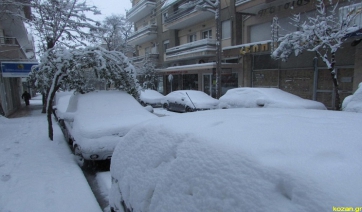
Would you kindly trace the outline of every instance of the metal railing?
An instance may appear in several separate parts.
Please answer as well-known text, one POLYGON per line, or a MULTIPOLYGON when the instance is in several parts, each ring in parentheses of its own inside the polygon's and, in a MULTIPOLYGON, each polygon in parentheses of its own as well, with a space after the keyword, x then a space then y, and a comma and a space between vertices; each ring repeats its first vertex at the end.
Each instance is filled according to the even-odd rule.
POLYGON ((19 45, 19 44, 16 38, 14 37, 0 37, 0 45, 19 45))
POLYGON ((129 16, 139 8, 148 2, 155 3, 156 5, 156 0, 142 0, 139 2, 130 9, 126 14, 127 18, 129 16))
POLYGON ((151 24, 153 25, 149 25, 145 27, 143 27, 140 29, 136 31, 130 35, 129 40, 131 40, 141 35, 142 34, 143 34, 150 31, 151 32, 157 32, 157 25, 151 24))
POLYGON ((166 56, 171 56, 177 54, 181 54, 181 53, 185 54, 189 52, 195 52, 195 51, 208 49, 209 50, 216 50, 216 40, 214 39, 210 39, 206 38, 208 39, 204 39, 188 43, 174 47, 170 48, 166 50, 166 56))

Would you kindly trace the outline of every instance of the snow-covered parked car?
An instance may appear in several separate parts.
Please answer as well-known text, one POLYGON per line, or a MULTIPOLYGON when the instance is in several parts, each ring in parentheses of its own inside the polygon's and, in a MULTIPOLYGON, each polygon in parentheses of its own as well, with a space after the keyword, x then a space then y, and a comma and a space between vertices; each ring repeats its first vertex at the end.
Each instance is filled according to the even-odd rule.
POLYGON ((346 113, 324 110, 287 109, 269 108, 262 109, 252 108, 246 110, 238 108, 230 110, 213 110, 200 113, 188 113, 181 116, 166 116, 136 127, 121 139, 114 152, 111 162, 111 172, 112 182, 109 196, 110 206, 113 211, 154 212, 178 212, 221 211, 226 212, 255 211, 291 211, 296 212, 313 211, 331 211, 332 207, 347 206, 356 207, 361 205, 361 197, 354 192, 362 190, 362 148, 360 123, 362 114, 346 113))
POLYGON ((138 102, 135 98, 123 91, 95 91, 85 94, 73 94, 70 98, 68 107, 64 113, 58 112, 58 116, 64 120, 67 131, 68 138, 72 140, 73 148, 77 161, 82 168, 91 165, 91 161, 102 161, 110 159, 114 149, 120 138, 126 135, 130 129, 136 125, 147 121, 153 119, 157 116, 149 112, 143 107, 138 102))
POLYGON ((354 95, 347 96, 344 100, 342 104, 342 110, 345 111, 353 112, 362 113, 362 83, 359 83, 357 90, 352 94, 354 95))
POLYGON ((164 96, 165 95, 163 95, 157 91, 149 89, 145 89, 140 92, 140 103, 144 106, 150 105, 151 106, 154 108, 158 108, 163 106, 162 105, 161 101, 163 100, 164 96))
POLYGON ((243 87, 228 90, 224 95, 220 97, 220 108, 261 108, 259 107, 267 108, 283 108, 316 109, 325 110, 327 109, 324 104, 319 102, 302 98, 277 88, 259 88, 243 87))
POLYGON ((172 92, 165 96, 162 102, 164 108, 170 111, 181 112, 191 112, 199 110, 207 110, 214 109, 218 108, 219 100, 213 98, 201 91, 193 90, 178 90, 172 92))

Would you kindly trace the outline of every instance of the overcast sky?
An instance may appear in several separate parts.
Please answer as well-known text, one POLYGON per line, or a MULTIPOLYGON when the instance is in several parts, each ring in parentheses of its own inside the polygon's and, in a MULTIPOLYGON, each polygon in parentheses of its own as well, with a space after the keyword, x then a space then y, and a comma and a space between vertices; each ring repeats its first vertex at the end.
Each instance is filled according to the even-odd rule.
POLYGON ((126 13, 125 11, 130 9, 132 7, 131 0, 87 0, 88 5, 93 5, 97 6, 99 10, 101 10, 102 15, 98 15, 93 17, 93 19, 98 20, 100 21, 104 19, 104 17, 109 16, 113 14, 122 14, 126 15, 126 13))

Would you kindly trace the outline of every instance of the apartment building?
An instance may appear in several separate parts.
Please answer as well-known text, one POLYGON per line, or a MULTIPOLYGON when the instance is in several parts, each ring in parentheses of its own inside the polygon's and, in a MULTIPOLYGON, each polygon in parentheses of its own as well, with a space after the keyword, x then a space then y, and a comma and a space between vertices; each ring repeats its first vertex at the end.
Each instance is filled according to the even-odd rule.
MULTIPOLYGON (((271 27, 274 17, 278 17, 279 23, 284 28, 279 31, 280 35, 296 30, 288 23, 292 14, 301 13, 303 19, 315 13, 315 0, 221 0, 221 10, 220 17, 222 28, 221 44, 222 52, 221 75, 221 94, 225 93, 228 89, 238 87, 276 87, 304 98, 320 101, 330 108, 334 107, 333 85, 331 81, 330 74, 325 65, 320 59, 315 59, 315 52, 306 52, 297 57, 293 56, 286 62, 274 60, 270 57, 272 40, 271 27)), ((132 9, 127 13, 127 18, 134 23, 135 31, 130 40, 130 44, 135 45, 137 49, 137 57, 133 58, 134 63, 148 55, 155 62, 161 81, 158 91, 166 94, 173 90, 184 89, 194 89, 203 91, 211 96, 215 96, 216 72, 216 28, 215 13, 199 10, 197 5, 203 4, 201 0, 134 0, 132 9)), ((362 45, 351 46, 354 40, 360 38, 362 33, 355 33, 355 35, 347 40, 344 45, 337 53, 337 69, 342 99, 356 90, 358 83, 362 81, 362 45)), ((356 24, 362 29, 362 15, 356 18, 356 24)), ((347 1, 339 1, 339 8, 352 3, 347 1)))
MULTIPOLYGON (((29 91, 25 81, 32 65, 36 64, 33 40, 31 35, 29 35, 24 25, 23 21, 10 15, 2 13, 0 19, 0 61, 1 65, 0 84, 0 111, 1 115, 8 116, 20 108, 22 102, 21 95, 25 89, 29 91)), ((30 8, 27 7, 22 11, 26 17, 30 19, 30 8)), ((16 10, 16 9, 8 6, 5 10, 16 10)))

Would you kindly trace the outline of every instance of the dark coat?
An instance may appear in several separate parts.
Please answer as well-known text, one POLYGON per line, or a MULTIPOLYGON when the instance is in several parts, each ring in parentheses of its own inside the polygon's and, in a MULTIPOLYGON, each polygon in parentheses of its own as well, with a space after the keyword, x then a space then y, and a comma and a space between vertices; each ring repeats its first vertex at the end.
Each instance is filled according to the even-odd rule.
POLYGON ((31 99, 31 97, 30 92, 29 94, 26 90, 22 95, 22 99, 27 100, 31 99))

